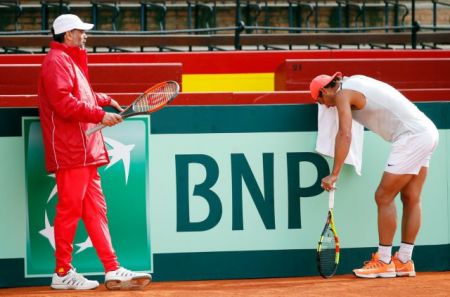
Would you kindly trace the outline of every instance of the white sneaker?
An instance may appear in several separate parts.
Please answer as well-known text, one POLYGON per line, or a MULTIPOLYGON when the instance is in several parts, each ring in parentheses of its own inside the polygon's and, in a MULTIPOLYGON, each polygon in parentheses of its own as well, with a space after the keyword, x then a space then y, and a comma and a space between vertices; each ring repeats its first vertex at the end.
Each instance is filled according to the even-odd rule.
POLYGON ((114 271, 107 272, 105 276, 105 284, 107 289, 114 290, 120 290, 125 289, 136 290, 141 289, 148 285, 151 282, 152 278, 150 274, 131 271, 122 267, 121 267, 114 271))
POLYGON ((97 288, 100 284, 96 281, 88 280, 82 275, 76 272, 75 269, 70 269, 66 275, 61 277, 54 273, 52 279, 51 288, 61 290, 89 290, 97 288))

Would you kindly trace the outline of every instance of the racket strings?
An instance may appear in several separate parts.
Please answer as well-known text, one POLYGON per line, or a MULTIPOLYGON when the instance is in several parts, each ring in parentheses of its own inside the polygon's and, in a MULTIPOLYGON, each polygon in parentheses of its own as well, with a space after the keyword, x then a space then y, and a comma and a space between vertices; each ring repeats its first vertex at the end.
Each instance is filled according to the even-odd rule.
POLYGON ((334 235, 329 226, 323 236, 323 241, 322 239, 321 248, 319 254, 319 268, 322 275, 329 276, 333 275, 335 271, 336 265, 336 244, 334 235))
POLYGON ((133 110, 136 112, 145 112, 153 110, 165 104, 172 99, 175 94, 177 93, 178 89, 176 84, 172 84, 168 83, 161 86, 157 88, 143 94, 137 99, 133 105, 133 110))

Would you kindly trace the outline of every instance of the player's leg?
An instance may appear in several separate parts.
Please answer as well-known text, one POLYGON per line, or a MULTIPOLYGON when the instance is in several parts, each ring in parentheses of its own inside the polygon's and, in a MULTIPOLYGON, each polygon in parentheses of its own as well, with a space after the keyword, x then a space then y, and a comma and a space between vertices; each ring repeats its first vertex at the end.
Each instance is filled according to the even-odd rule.
POLYGON ((98 255, 104 266, 105 270, 105 284, 108 289, 116 290, 127 289, 141 289, 148 285, 151 281, 151 275, 146 273, 134 272, 119 266, 115 252, 112 246, 111 238, 107 218, 107 208, 101 185, 101 181, 96 167, 92 167, 91 178, 87 193, 83 202, 83 220, 89 235, 98 255))
MULTIPOLYGON (((396 212, 394 199, 400 191, 406 200, 410 200, 411 209, 411 213, 419 211, 421 207, 417 208, 417 195, 412 193, 416 192, 420 193, 426 175, 426 171, 421 172, 421 167, 427 167, 431 154, 436 146, 438 137, 437 130, 430 127, 430 130, 419 134, 408 134, 399 138, 393 143, 391 152, 388 159, 382 179, 375 195, 378 209, 378 225, 380 245, 391 246, 396 229, 396 212), (415 196, 410 198, 406 197, 404 194, 415 196)), ((407 224, 418 224, 411 222, 407 224)), ((417 230, 412 232, 417 234, 417 230)), ((409 217, 407 213, 406 219, 409 217)))
POLYGON ((396 269, 397 276, 416 276, 414 263, 411 259, 415 241, 421 225, 421 194, 428 170, 427 167, 422 167, 418 175, 415 175, 407 185, 401 190, 401 197, 403 204, 402 227, 402 241, 400 247, 399 252, 394 255, 393 259, 396 269))
POLYGON ((402 229, 402 240, 399 251, 392 257, 396 267, 397 276, 415 276, 414 264, 412 260, 412 254, 415 240, 421 225, 421 194, 427 175, 429 163, 433 152, 436 148, 439 140, 438 130, 432 127, 428 131, 411 137, 410 136, 405 146, 408 154, 405 154, 404 165, 404 169, 416 173, 409 183, 401 190, 401 197, 403 204, 402 229))
MULTIPOLYGON (((410 261, 402 264, 399 260, 397 253, 392 259, 392 243, 397 225, 396 211, 394 200, 398 193, 402 192, 403 201, 407 209, 402 221, 403 239, 415 240, 420 224, 420 194, 427 171, 421 169, 427 166, 432 153, 436 147, 439 136, 437 131, 430 121, 429 130, 419 134, 407 134, 396 140, 393 144, 383 176, 375 194, 378 211, 379 250, 363 268, 354 270, 355 275, 362 277, 390 277, 404 275, 415 276, 413 263, 410 261)), ((401 248, 402 253, 407 254, 412 252, 413 244, 402 243, 401 248)))
POLYGON ((353 272, 356 276, 364 278, 389 277, 396 277, 395 265, 391 260, 392 243, 397 224, 396 217, 396 210, 394 202, 394 199, 400 191, 411 179, 413 175, 405 175, 393 174, 385 171, 375 194, 375 199, 377 204, 378 212, 379 247, 378 252, 373 254, 371 261, 366 261, 363 267, 358 269, 353 270, 353 272))
POLYGON ((84 167, 79 168, 60 170, 56 173, 56 177, 58 192, 58 203, 56 209, 56 214, 54 223, 55 245, 56 269, 56 273, 53 274, 51 287, 55 289, 68 290, 66 289, 84 290, 95 289, 99 285, 97 281, 88 280, 78 273, 71 266, 74 239, 78 223, 82 213, 82 201, 85 194, 90 175, 88 169, 84 167))
POLYGON ((396 174, 385 172, 384 173, 375 194, 375 200, 377 205, 378 219, 379 243, 384 246, 392 246, 392 242, 394 237, 397 225, 397 215, 394 200, 396 196, 410 181, 414 176, 410 174, 396 174))
POLYGON ((89 166, 90 174, 90 178, 88 182, 88 188, 83 203, 83 209, 82 218, 92 243, 106 271, 110 271, 118 269, 120 265, 119 264, 114 250, 112 246, 111 238, 107 218, 107 207, 101 185, 101 181, 96 166, 89 166))
POLYGON ((413 176, 409 183, 402 189, 401 194, 401 199, 403 203, 402 230, 402 242, 413 243, 415 242, 421 223, 421 195, 423 187, 427 174, 428 169, 426 167, 422 167, 418 175, 413 176))
POLYGON ((55 251, 57 272, 64 275, 71 267, 73 247, 73 243, 78 223, 82 213, 82 202, 86 189, 85 185, 89 175, 85 168, 80 167, 75 169, 67 169, 56 171, 56 179, 58 194, 58 202, 56 206, 56 213, 54 221, 55 247, 55 251))

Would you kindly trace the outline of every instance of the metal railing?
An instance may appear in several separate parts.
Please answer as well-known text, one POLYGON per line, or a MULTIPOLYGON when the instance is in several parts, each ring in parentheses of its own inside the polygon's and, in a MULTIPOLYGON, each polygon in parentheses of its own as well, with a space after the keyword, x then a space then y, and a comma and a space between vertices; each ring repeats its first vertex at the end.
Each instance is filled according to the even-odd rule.
MULTIPOLYGON (((168 30, 164 26, 154 31, 119 31, 114 26, 112 31, 93 30, 88 32, 90 36, 107 36, 108 38, 97 38, 102 45, 109 37, 115 36, 122 39, 126 36, 165 36, 161 42, 160 50, 166 49, 166 45, 182 46, 183 40, 191 52, 193 46, 207 46, 209 50, 221 49, 218 45, 232 46, 235 50, 240 50, 247 45, 257 45, 260 39, 260 45, 275 44, 286 44, 290 50, 292 45, 314 45, 327 44, 340 46, 347 44, 370 44, 384 39, 380 32, 403 34, 388 34, 384 40, 385 48, 390 44, 398 44, 395 38, 408 45, 414 48, 425 39, 417 39, 420 32, 430 31, 440 34, 422 34, 429 41, 434 35, 437 41, 432 43, 434 48, 438 44, 449 44, 447 36, 450 32, 450 26, 438 26, 434 20, 433 26, 421 26, 414 18, 414 7, 403 9, 403 14, 398 14, 393 17, 399 20, 401 24, 391 25, 385 21, 385 26, 366 26, 364 13, 365 1, 358 3, 347 0, 337 0, 339 17, 339 27, 318 28, 316 23, 313 28, 308 25, 301 26, 302 22, 293 22, 293 7, 309 7, 306 16, 307 22, 318 11, 317 0, 315 8, 310 4, 304 6, 302 1, 289 1, 290 13, 289 27, 274 26, 258 25, 256 21, 249 25, 245 24, 242 18, 241 0, 235 0, 235 25, 223 27, 207 26, 203 28, 195 28, 168 30), (413 13, 411 24, 405 25, 405 17, 409 12, 413 13), (355 25, 354 27, 350 26, 350 9, 354 9, 356 13, 352 19, 355 25), (271 32, 268 37, 254 32, 271 32), (189 35, 205 35, 198 38, 188 38, 189 35), (339 38, 331 36, 340 32, 339 38), (356 25, 360 19, 363 26, 356 25), (172 35, 175 41, 169 41, 172 35), (365 33, 367 33, 367 38, 363 39, 365 33), (215 38, 211 35, 221 35, 215 38), (215 41, 222 44, 214 44, 215 41), (343 33, 348 34, 347 38, 343 33), (338 43, 341 37, 342 42, 338 43)), ((50 34, 49 30, 41 30, 37 31, 16 31, 0 32, 0 38, 9 36, 26 37, 37 35, 46 36, 50 34)), ((27 41, 20 41, 16 38, 8 38, 9 42, 25 46, 27 41)), ((154 46, 156 41, 148 37, 145 45, 141 45, 141 52, 146 45, 154 46)), ((385 6, 397 5, 399 1, 384 0, 385 6)), ((45 39, 37 39, 29 40, 29 45, 35 45, 45 39)), ((112 48, 123 43, 110 38, 112 48)), ((433 0, 434 5, 450 5, 440 1, 433 0)), ((9 45, 0 42, 0 46, 5 48, 9 45)), ((90 0, 99 3, 105 3, 108 1, 90 0)), ((264 5, 260 9, 267 9, 264 5)), ((138 41, 133 40, 133 45, 138 41)), ((9 47, 15 47, 12 43, 9 47)))
MULTIPOLYGON (((415 47, 419 44, 450 44, 450 28, 438 32, 434 31, 432 26, 420 30, 412 26, 367 27, 365 32, 361 32, 359 28, 348 28, 350 32, 338 33, 340 28, 317 28, 302 29, 302 33, 289 33, 299 28, 287 27, 247 26, 242 23, 238 26, 203 29, 180 30, 154 31, 143 32, 139 31, 92 31, 88 40, 88 46, 95 48, 107 48, 111 51, 139 51, 134 48, 152 47, 167 48, 171 47, 175 50, 186 51, 181 48, 189 47, 188 52, 194 47, 206 47, 210 50, 241 50, 245 47, 254 46, 265 46, 265 48, 273 48, 283 46, 344 45, 367 44, 374 47, 378 44, 403 45, 404 47, 408 44, 415 47), (246 34, 245 29, 262 30, 270 30, 277 33, 271 34, 246 34), (396 29, 401 29, 403 32, 392 32, 396 29), (192 34, 196 32, 203 32, 207 34, 192 34), (392 30, 387 33, 382 31, 386 29, 392 30), (209 34, 211 30, 215 33, 209 34)), ((36 48, 35 52, 43 52, 44 47, 48 47, 51 37, 48 31, 37 32, 33 31, 19 34, 7 33, 0 33, 0 47, 6 48, 5 52, 14 52, 14 48, 19 52, 26 48, 36 48)))
POLYGON ((450 3, 445 2, 436 0, 432 0, 433 5, 432 12, 433 16, 432 18, 433 30, 439 30, 437 24, 437 13, 438 5, 445 6, 450 8, 450 3))

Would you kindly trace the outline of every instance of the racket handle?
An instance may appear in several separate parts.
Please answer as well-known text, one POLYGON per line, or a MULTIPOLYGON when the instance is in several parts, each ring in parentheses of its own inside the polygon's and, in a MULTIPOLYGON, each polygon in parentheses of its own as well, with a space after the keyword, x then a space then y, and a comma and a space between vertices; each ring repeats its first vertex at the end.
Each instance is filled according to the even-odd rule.
POLYGON ((333 189, 329 191, 329 209, 333 209, 334 207, 335 190, 335 189, 334 187, 333 189))
POLYGON ((87 130, 86 129, 85 135, 88 136, 89 136, 94 133, 104 128, 105 126, 106 128, 106 125, 100 124, 96 126, 87 130))

